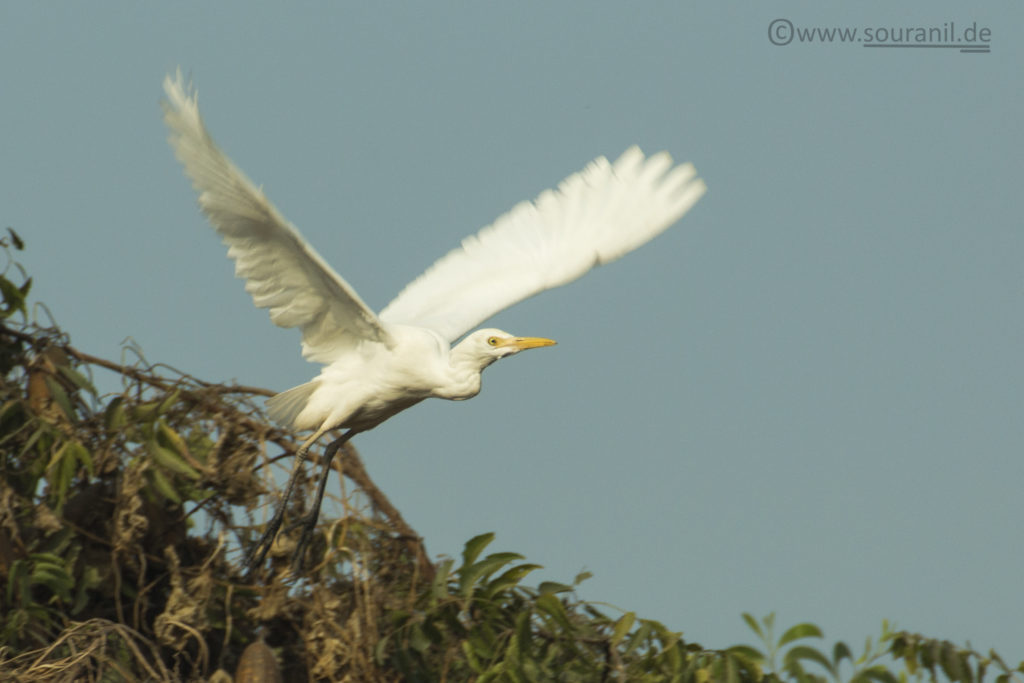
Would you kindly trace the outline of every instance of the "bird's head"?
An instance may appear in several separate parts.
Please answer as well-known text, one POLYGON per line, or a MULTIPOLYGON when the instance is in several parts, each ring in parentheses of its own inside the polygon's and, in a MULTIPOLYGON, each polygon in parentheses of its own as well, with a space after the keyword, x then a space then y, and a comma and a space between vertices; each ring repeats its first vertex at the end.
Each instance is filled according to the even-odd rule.
POLYGON ((519 352, 528 349, 554 345, 556 342, 550 339, 534 337, 517 337, 501 330, 488 328, 479 330, 472 333, 456 346, 454 350, 468 357, 479 361, 481 369, 499 359, 519 352))

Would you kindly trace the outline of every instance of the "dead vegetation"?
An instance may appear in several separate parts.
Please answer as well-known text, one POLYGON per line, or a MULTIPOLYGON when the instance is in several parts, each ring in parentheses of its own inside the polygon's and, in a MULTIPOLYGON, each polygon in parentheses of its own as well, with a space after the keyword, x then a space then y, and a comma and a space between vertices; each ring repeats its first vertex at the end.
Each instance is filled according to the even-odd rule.
MULTIPOLYGON (((348 476, 348 491, 336 491, 318 532, 315 560, 303 578, 289 576, 289 536, 283 533, 259 576, 243 576, 240 562, 274 501, 276 471, 286 467, 296 442, 263 418, 259 402, 268 390, 206 383, 167 367, 149 364, 129 346, 134 363, 116 363, 79 352, 57 328, 12 323, 12 315, 26 313, 27 277, 19 288, 5 277, 2 284, 6 307, 0 337, 0 577, 7 588, 0 605, 0 678, 19 680, 103 680, 143 676, 156 680, 203 679, 222 669, 233 671, 246 644, 263 641, 286 655, 282 660, 285 679, 395 680, 382 671, 376 645, 388 612, 412 609, 419 590, 434 577, 421 540, 369 478, 353 447, 335 462, 348 476), (120 390, 101 396, 94 387, 101 373, 112 373, 120 390)), ((314 482, 302 479, 289 516, 299 519, 314 482)))
MULTIPOLYGON (((99 681, 107 671, 140 671, 160 680, 202 678, 219 669, 233 670, 243 645, 260 639, 291 654, 284 661, 287 679, 383 680, 374 648, 386 612, 412 608, 419 589, 433 578, 433 569, 419 539, 369 478, 353 448, 338 462, 355 485, 349 494, 333 495, 334 511, 319 528, 316 562, 300 580, 288 575, 289 539, 285 535, 275 547, 265 574, 252 578, 241 575, 241 559, 265 513, 266 492, 274 489, 272 472, 296 446, 291 437, 262 420, 256 399, 268 391, 208 384, 165 368, 114 364, 76 351, 57 330, 20 330, 0 329, 7 369, 0 391, 0 438, 4 454, 0 500, 0 573, 10 585, 2 619, 7 653, 21 652, 0 662, 0 673, 29 680, 60 679, 56 672, 65 665, 70 680, 86 680, 82 672, 90 669, 99 681), (121 393, 99 397, 87 372, 98 367, 120 375, 121 393)), ((298 484, 306 495, 295 496, 292 518, 299 518, 313 482, 307 478, 298 484)))

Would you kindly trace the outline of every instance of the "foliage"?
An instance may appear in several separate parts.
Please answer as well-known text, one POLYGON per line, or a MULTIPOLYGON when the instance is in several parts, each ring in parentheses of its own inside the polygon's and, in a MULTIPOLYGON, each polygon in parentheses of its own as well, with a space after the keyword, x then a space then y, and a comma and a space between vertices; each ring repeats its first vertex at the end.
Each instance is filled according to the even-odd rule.
MULTIPOLYGON (((343 487, 322 517, 313 560, 302 577, 289 575, 291 540, 286 532, 256 576, 244 576, 240 560, 258 532, 259 499, 296 446, 290 435, 268 424, 258 403, 265 390, 205 383, 165 367, 148 366, 136 349, 134 364, 109 362, 77 351, 59 329, 34 324, 26 299, 32 282, 13 262, 0 277, 0 630, 0 678, 18 680, 231 680, 225 671, 236 669, 239 682, 279 667, 284 680, 419 681, 740 681, 849 682, 921 680, 981 681, 991 671, 999 682, 1022 678, 998 657, 888 628, 857 657, 843 642, 824 652, 806 643, 823 635, 813 624, 797 624, 775 639, 773 617, 743 617, 761 641, 760 649, 745 645, 709 651, 656 622, 582 601, 575 592, 585 573, 569 584, 543 582, 534 587, 523 583, 538 566, 511 552, 485 553, 494 536, 485 533, 468 541, 459 560, 428 561, 422 542, 366 474, 354 449, 342 453, 343 487), (94 373, 112 372, 121 390, 100 395, 94 373)), ((302 480, 289 517, 300 519, 313 482, 302 480)), ((23 244, 12 231, 0 244, 18 251, 23 244)))

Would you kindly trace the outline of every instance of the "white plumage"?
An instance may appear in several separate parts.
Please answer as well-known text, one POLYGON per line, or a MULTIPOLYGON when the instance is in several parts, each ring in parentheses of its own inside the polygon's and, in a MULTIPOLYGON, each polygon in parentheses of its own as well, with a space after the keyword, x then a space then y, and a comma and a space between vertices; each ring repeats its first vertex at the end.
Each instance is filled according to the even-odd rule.
MULTIPOLYGON (((377 315, 275 209, 265 196, 213 143, 199 115, 196 92, 184 84, 180 72, 165 79, 165 120, 171 131, 170 143, 199 194, 199 205, 223 240, 256 306, 268 309, 275 325, 301 329, 303 357, 325 366, 317 378, 268 400, 270 416, 285 426, 316 431, 297 452, 296 473, 310 446, 328 430, 343 428, 347 432, 328 447, 316 502, 301 540, 304 546, 316 521, 331 458, 344 441, 430 396, 462 401, 479 393, 481 371, 498 358, 555 342, 543 338, 517 337, 495 329, 478 330, 453 347, 449 344, 500 311, 539 292, 571 282, 594 267, 615 260, 652 239, 677 221, 707 190, 691 164, 675 166, 665 151, 646 158, 637 146, 627 150, 614 164, 600 157, 532 202, 522 202, 434 263, 377 315)), ((282 502, 249 563, 260 564, 280 525, 295 479, 294 471, 282 502)))
POLYGON ((706 188, 691 163, 672 168, 672 159, 665 151, 646 159, 638 147, 631 147, 612 165, 603 156, 590 163, 584 170, 568 177, 554 190, 545 191, 533 202, 523 201, 491 225, 464 239, 459 247, 449 252, 409 285, 380 313, 380 320, 429 327, 451 342, 499 311, 543 291, 574 281, 596 266, 611 262, 640 246, 670 227, 701 197, 706 188))

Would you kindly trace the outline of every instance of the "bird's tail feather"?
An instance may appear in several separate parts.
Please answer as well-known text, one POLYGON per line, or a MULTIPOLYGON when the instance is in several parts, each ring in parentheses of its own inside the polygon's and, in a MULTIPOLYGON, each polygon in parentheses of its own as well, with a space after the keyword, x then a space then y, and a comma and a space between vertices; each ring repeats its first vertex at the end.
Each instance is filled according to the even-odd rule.
POLYGON ((266 406, 268 414, 273 421, 285 427, 296 427, 295 421, 298 416, 307 405, 312 394, 318 387, 320 381, 314 380, 277 394, 266 401, 266 406))

